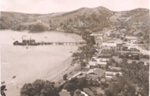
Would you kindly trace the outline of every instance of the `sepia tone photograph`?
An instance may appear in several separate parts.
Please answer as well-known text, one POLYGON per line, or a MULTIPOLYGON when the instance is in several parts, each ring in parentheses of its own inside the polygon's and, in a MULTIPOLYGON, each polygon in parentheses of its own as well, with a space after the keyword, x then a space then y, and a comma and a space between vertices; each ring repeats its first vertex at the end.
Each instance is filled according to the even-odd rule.
POLYGON ((0 76, 1 86, 1 96, 149 96, 149 75, 150 53, 150 12, 149 0, 1 0, 0 3, 0 64, 1 71, 0 69, 1 78, 0 76))

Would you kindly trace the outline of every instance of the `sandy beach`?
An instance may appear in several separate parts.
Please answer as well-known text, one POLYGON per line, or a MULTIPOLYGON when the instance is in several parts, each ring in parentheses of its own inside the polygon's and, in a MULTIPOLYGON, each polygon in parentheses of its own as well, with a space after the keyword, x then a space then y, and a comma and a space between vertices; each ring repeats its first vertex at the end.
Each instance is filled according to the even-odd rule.
POLYGON ((63 42, 61 41, 68 42, 79 42, 76 40, 81 40, 81 37, 77 35, 73 34, 69 34, 58 32, 49 32, 37 33, 19 32, 7 30, 5 31, 1 31, 2 36, 1 39, 1 68, 2 66, 1 74, 2 72, 1 81, 6 81, 7 88, 6 95, 9 96, 19 96, 19 93, 20 89, 24 83, 27 83, 32 82, 37 79, 41 79, 53 81, 57 81, 62 78, 63 73, 67 72, 68 68, 71 68, 70 64, 71 60, 71 57, 72 53, 76 51, 78 46, 65 45, 61 45, 37 46, 28 46, 28 50, 25 46, 13 46, 13 42, 16 40, 21 40, 23 35, 25 39, 32 38, 38 41, 44 41, 63 42), (11 77, 15 76, 15 78, 11 77))

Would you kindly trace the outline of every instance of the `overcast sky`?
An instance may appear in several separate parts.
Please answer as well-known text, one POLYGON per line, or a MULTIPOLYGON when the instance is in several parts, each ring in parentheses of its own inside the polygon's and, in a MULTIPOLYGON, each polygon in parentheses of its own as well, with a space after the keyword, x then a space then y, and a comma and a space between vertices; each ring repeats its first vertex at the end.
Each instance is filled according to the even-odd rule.
POLYGON ((1 11, 13 11, 17 12, 34 13, 44 13, 61 12, 70 11, 83 7, 88 7, 92 8, 94 7, 103 6, 111 10, 116 11, 120 11, 133 9, 138 8, 149 8, 149 0, 1 0, 1 11))

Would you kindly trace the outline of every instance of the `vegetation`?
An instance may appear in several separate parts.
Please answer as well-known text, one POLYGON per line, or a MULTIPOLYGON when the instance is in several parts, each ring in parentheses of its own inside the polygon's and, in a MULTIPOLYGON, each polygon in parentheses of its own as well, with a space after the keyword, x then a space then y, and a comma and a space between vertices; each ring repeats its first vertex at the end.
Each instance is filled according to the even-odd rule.
POLYGON ((64 89, 66 89, 70 92, 73 92, 77 89, 83 90, 83 88, 87 87, 87 83, 88 85, 86 78, 73 78, 73 79, 69 81, 65 84, 64 89))
POLYGON ((94 37, 90 36, 90 33, 85 31, 84 34, 81 34, 83 39, 86 41, 86 45, 81 46, 79 47, 77 52, 72 55, 73 59, 73 63, 76 63, 81 65, 81 69, 83 69, 86 65, 86 63, 87 65, 89 61, 97 51, 96 50, 95 45, 94 47, 95 43, 94 37))
POLYGON ((6 90, 6 85, 1 85, 1 94, 2 96, 6 96, 5 92, 7 89, 6 90))
POLYGON ((28 83, 24 85, 21 89, 21 93, 20 91, 21 95, 22 96, 59 96, 58 93, 58 89, 55 87, 53 82, 40 80, 37 80, 32 83, 28 83))
POLYGON ((29 30, 32 32, 41 32, 49 30, 49 26, 48 26, 42 22, 39 22, 29 25, 29 30))
POLYGON ((122 66, 123 71, 123 75, 122 77, 118 77, 117 82, 113 83, 110 83, 108 88, 104 90, 106 91, 105 92, 106 96, 139 96, 139 93, 142 96, 148 96, 148 90, 149 92, 148 87, 149 89, 148 84, 148 76, 149 76, 148 74, 149 70, 148 66, 144 66, 143 64, 134 62, 131 64, 127 64, 127 63, 122 66))
POLYGON ((84 28, 83 27, 86 29, 92 30, 92 32, 96 32, 101 31, 105 28, 114 28, 118 31, 121 29, 125 29, 128 31, 125 33, 130 33, 130 30, 132 34, 133 34, 140 30, 140 32, 136 35, 139 36, 145 36, 146 38, 150 38, 148 37, 149 29, 149 10, 143 8, 143 9, 140 8, 129 11, 118 12, 114 12, 110 10, 103 7, 99 7, 95 8, 83 8, 70 12, 59 14, 56 13, 51 15, 52 14, 25 14, 13 12, 2 12, 2 15, 0 21, 1 21, 0 28, 1 29, 26 30, 34 30, 36 26, 43 27, 42 30, 40 29, 42 32, 44 27, 44 31, 49 29, 45 29, 45 24, 50 27, 50 31, 51 30, 59 30, 57 31, 68 30, 65 32, 69 32, 71 33, 75 32, 76 33, 81 33, 80 28, 84 28), (42 22, 44 25, 40 25, 37 23, 34 25, 33 26, 34 28, 25 27, 31 25, 38 21, 38 20, 42 22), (21 25, 21 29, 20 27, 21 25))
POLYGON ((63 77, 63 80, 68 80, 68 75, 66 73, 63 77))

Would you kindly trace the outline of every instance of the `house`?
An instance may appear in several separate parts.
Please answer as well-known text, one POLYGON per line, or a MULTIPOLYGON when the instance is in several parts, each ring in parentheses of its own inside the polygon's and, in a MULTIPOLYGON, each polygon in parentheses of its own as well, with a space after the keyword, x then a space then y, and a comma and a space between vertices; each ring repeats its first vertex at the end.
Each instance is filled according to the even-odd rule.
POLYGON ((99 61, 104 62, 105 62, 109 61, 109 58, 105 58, 99 57, 101 58, 97 58, 97 62, 101 62, 99 61))
POLYGON ((90 36, 99 37, 101 37, 102 39, 103 36, 104 35, 98 32, 97 32, 95 33, 90 34, 90 36))
POLYGON ((92 68, 96 66, 97 65, 96 62, 97 62, 96 58, 92 58, 89 62, 89 68, 92 68))
POLYGON ((89 67, 87 68, 93 68, 98 67, 105 68, 107 65, 107 61, 109 61, 109 58, 106 57, 108 56, 104 57, 99 56, 98 58, 92 58, 89 62, 89 67))
POLYGON ((121 70, 121 68, 119 67, 114 67, 110 66, 109 68, 112 70, 122 71, 121 70))
POLYGON ((98 54, 97 58, 108 58, 108 59, 112 57, 112 54, 110 53, 102 53, 98 54))
POLYGON ((140 54, 136 53, 128 53, 128 59, 136 60, 140 60, 140 54))
POLYGON ((90 80, 95 80, 102 77, 103 75, 104 77, 105 71, 105 70, 98 68, 93 69, 89 70, 86 74, 86 78, 90 80))
POLYGON ((122 76, 122 72, 117 70, 107 70, 105 73, 105 78, 110 80, 111 79, 116 76, 118 76, 116 75, 122 76))
POLYGON ((96 63, 98 67, 102 68, 106 68, 107 64, 107 61, 99 61, 96 63))
POLYGON ((96 32, 98 33, 94 33, 90 34, 90 36, 94 36, 95 41, 96 45, 98 45, 99 46, 103 39, 103 34, 96 32))
POLYGON ((63 89, 60 93, 59 91, 59 95, 62 96, 71 96, 70 92, 66 91, 68 90, 63 89))
POLYGON ((126 36, 125 39, 126 42, 129 43, 134 44, 138 42, 138 38, 134 36, 126 36))
POLYGON ((111 47, 105 46, 101 48, 101 53, 105 54, 109 53, 113 53, 114 51, 115 50, 111 47))
POLYGON ((93 68, 97 66, 96 62, 94 62, 90 61, 89 64, 89 68, 93 68))
POLYGON ((101 47, 107 47, 116 48, 117 47, 117 43, 113 42, 103 42, 101 45, 101 47))

